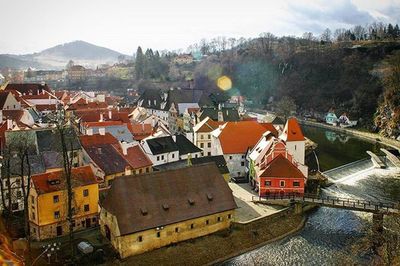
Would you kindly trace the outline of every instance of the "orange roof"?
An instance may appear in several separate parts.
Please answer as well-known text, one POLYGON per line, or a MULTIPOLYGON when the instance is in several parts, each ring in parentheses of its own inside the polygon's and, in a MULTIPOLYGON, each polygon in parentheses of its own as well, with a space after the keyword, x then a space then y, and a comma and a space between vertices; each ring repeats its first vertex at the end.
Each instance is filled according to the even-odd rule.
POLYGON ((151 135, 153 131, 151 124, 128 124, 128 128, 134 137, 134 139, 139 141, 140 140, 144 139, 146 137, 151 135))
POLYGON ((121 125, 124 123, 121 121, 105 121, 101 122, 88 122, 84 123, 84 126, 87 127, 105 127, 110 126, 121 125))
POLYGON ((301 171, 292 163, 286 158, 281 154, 280 154, 270 162, 265 169, 260 175, 260 177, 270 177, 291 178, 305 178, 301 171))
POLYGON ((219 125, 222 125, 226 123, 227 122, 222 122, 211 120, 213 119, 208 119, 208 121, 207 121, 199 128, 197 132, 202 133, 204 133, 211 132, 219 127, 219 125))
POLYGON ((82 146, 87 147, 99 145, 108 144, 118 144, 118 140, 113 136, 109 133, 105 133, 105 135, 96 134, 92 135, 83 135, 79 136, 82 146))
POLYGON ((120 153, 129 164, 134 169, 146 167, 148 166, 152 166, 152 163, 148 156, 146 155, 139 145, 132 147, 127 148, 127 154, 125 155, 123 154, 121 146, 118 144, 113 144, 114 148, 120 153))
POLYGON ((227 122, 220 135, 219 134, 219 138, 222 148, 224 154, 245 154, 249 147, 256 145, 259 140, 266 131, 268 131, 265 126, 255 121, 239 121, 237 122, 227 122))
POLYGON ((304 141, 305 139, 300 126, 298 123, 297 119, 293 117, 292 117, 287 120, 287 121, 283 132, 281 138, 285 141, 304 141))
MULTIPOLYGON (((63 170, 58 170, 60 171, 56 171, 35 175, 32 176, 32 181, 37 192, 40 194, 48 193, 56 191, 65 190, 66 188, 66 181, 63 170)), ((98 184, 90 166, 84 166, 82 167, 72 168, 71 176, 73 180, 72 184, 75 187, 84 186, 94 184, 98 184)))

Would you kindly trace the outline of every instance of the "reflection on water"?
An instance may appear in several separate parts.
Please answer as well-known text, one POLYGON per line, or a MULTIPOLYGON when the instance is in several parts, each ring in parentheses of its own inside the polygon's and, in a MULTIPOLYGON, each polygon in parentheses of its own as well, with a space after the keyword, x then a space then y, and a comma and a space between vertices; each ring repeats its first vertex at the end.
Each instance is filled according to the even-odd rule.
POLYGON ((340 133, 334 132, 334 131, 307 126, 301 126, 306 137, 317 143, 318 147, 316 151, 319 159, 320 167, 321 171, 325 171, 354 161, 368 157, 365 151, 369 150, 377 154, 380 154, 381 145, 372 143, 365 141, 340 133))
MULTIPOLYGON (((365 228, 372 220, 372 214, 323 207, 318 209, 310 215, 304 228, 297 234, 274 243, 270 244, 227 261, 223 265, 343 265, 368 264, 371 259, 371 254, 357 254, 349 247, 364 236, 365 228)), ((373 169, 370 161, 366 160, 352 164, 353 169, 348 170, 351 176, 339 175, 334 179, 338 182, 321 193, 342 197, 352 197, 395 202, 400 201, 400 182, 397 169, 390 167, 386 169, 373 169)), ((338 138, 330 138, 333 134, 326 134, 326 130, 322 130, 317 128, 305 127, 304 132, 307 137, 318 143, 318 155, 321 167, 326 170, 367 157, 366 151, 370 150, 378 154, 380 146, 349 137, 345 143, 338 138)))

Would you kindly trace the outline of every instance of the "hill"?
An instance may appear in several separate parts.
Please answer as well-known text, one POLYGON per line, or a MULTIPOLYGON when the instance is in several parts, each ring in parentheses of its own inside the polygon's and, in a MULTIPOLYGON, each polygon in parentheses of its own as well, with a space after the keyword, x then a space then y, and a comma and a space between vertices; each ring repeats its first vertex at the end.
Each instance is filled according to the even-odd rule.
POLYGON ((40 68, 53 68, 60 69, 65 67, 69 60, 73 60, 76 64, 80 64, 89 67, 95 67, 98 65, 107 63, 112 64, 118 61, 118 57, 124 55, 120 53, 110 49, 92 44, 82 41, 75 41, 48 48, 38 53, 22 55, 0 55, 0 67, 25 68, 31 67, 40 68))

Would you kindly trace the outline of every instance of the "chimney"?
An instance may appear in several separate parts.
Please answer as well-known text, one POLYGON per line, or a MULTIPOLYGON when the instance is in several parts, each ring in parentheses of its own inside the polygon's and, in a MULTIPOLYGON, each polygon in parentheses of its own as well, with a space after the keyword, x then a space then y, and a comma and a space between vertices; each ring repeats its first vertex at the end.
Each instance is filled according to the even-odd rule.
POLYGON ((11 130, 13 127, 13 121, 11 119, 7 119, 7 130, 11 130))
POLYGON ((224 121, 223 117, 223 113, 220 109, 218 112, 218 120, 219 122, 223 122, 224 121))
POLYGON ((112 110, 109 110, 108 113, 109 120, 113 119, 112 118, 112 110))
POLYGON ((105 135, 105 128, 100 128, 98 129, 99 131, 100 136, 101 135, 105 135))
POLYGON ((104 120, 103 113, 100 113, 100 117, 99 122, 103 122, 104 120))
POLYGON ((127 153, 128 145, 126 142, 122 142, 120 143, 123 155, 125 155, 126 157, 127 153))
POLYGON ((92 128, 88 128, 87 130, 86 128, 86 134, 90 136, 94 135, 93 134, 93 129, 92 128))

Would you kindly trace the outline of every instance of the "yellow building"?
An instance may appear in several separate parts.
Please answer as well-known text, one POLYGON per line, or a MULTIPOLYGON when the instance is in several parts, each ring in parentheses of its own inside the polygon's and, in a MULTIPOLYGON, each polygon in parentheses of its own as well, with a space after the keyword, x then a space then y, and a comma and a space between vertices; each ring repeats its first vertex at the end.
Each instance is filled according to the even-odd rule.
POLYGON ((103 203, 100 215, 101 232, 112 244, 122 258, 142 253, 174 243, 210 234, 228 228, 233 220, 236 206, 231 190, 221 175, 215 163, 208 163, 172 170, 155 172, 136 176, 126 176, 116 179, 110 189, 103 203))
MULTIPOLYGON (((69 230, 69 226, 67 221, 68 207, 66 182, 63 170, 59 170, 51 172, 45 173, 32 176, 28 207, 29 213, 31 235, 33 239, 40 240, 51 238, 68 234, 69 230)), ((73 199, 73 223, 74 231, 93 227, 98 225, 98 216, 99 206, 98 208, 99 193, 98 184, 89 165, 72 169, 73 199)))

